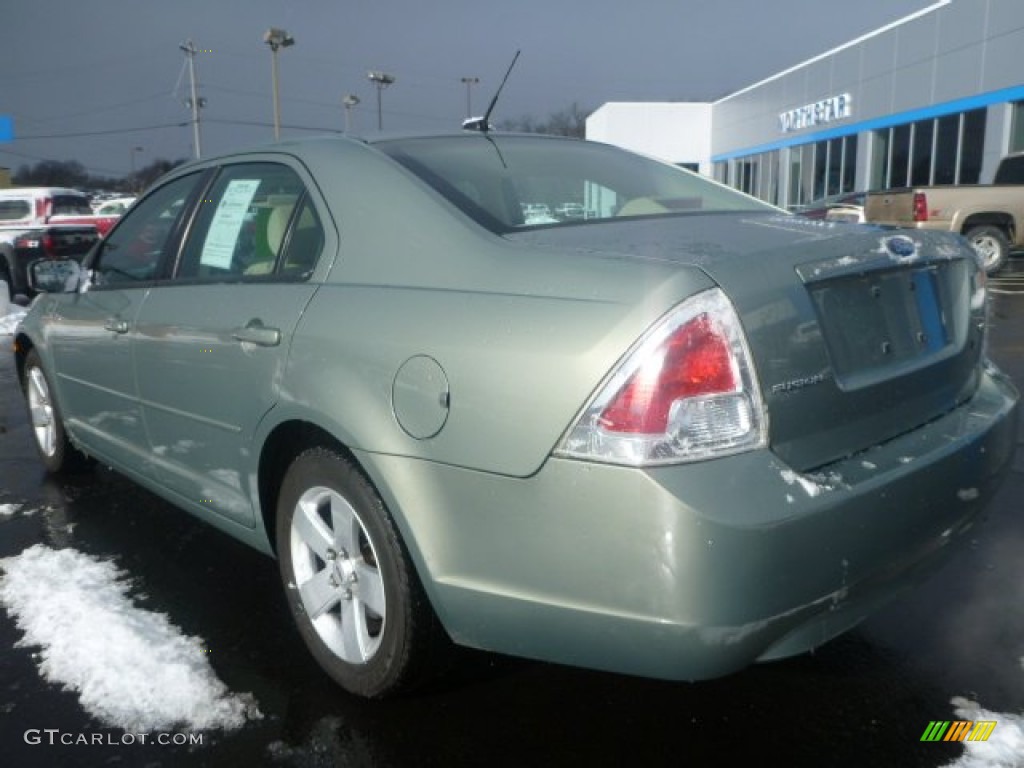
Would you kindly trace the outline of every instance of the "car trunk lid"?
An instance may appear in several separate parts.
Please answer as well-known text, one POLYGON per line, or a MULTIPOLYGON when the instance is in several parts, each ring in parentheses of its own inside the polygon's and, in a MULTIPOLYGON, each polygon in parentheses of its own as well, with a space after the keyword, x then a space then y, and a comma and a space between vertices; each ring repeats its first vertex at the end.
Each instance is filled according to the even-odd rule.
POLYGON ((971 251, 942 233, 897 234, 873 228, 807 221, 780 215, 731 215, 683 217, 545 229, 511 236, 539 244, 573 246, 588 253, 650 261, 670 261, 698 266, 723 288, 738 311, 749 342, 769 418, 769 438, 772 450, 796 470, 809 471, 900 435, 949 411, 974 391, 981 349, 984 303, 971 288, 975 268, 971 251))

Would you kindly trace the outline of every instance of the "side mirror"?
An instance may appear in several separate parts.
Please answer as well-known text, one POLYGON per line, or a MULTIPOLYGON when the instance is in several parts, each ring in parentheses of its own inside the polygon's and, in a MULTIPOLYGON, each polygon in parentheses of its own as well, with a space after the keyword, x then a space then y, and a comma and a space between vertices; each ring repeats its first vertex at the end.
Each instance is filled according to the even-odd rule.
POLYGON ((76 292, 86 273, 79 263, 71 259, 43 259, 32 262, 28 269, 28 281, 31 291, 39 293, 63 293, 76 292))

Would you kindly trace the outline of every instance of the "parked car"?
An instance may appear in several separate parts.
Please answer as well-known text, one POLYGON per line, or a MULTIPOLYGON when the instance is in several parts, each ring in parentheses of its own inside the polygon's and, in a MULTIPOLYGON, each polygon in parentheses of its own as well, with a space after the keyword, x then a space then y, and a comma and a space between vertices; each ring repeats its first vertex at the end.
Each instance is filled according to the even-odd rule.
POLYGON ((565 203, 557 207, 555 213, 558 218, 562 220, 576 220, 585 218, 585 210, 583 205, 579 203, 573 203, 565 203))
POLYGON ((915 187, 871 192, 865 203, 866 220, 884 226, 956 232, 963 235, 974 247, 989 274, 995 274, 1005 265, 1013 250, 1024 248, 1024 152, 1004 156, 998 165, 991 185, 975 184, 915 187))
POLYGON ((104 201, 98 206, 94 208, 94 214, 98 216, 109 217, 118 217, 124 214, 135 200, 136 196, 127 197, 115 198, 104 201))
POLYGON ((866 220, 863 214, 866 192, 853 192, 825 197, 805 205, 794 207, 792 211, 806 218, 821 220, 850 221, 862 223, 866 220))
POLYGON ((673 680, 708 678, 811 649, 846 630, 942 562, 975 523, 1013 461, 1018 393, 986 356, 986 283, 966 242, 945 233, 890 234, 855 226, 825 229, 697 176, 611 146, 566 139, 471 133, 363 142, 340 138, 305 139, 198 161, 174 170, 137 202, 84 262, 39 262, 33 284, 54 291, 36 300, 15 335, 15 354, 42 463, 56 474, 94 457, 246 544, 277 557, 288 604, 310 653, 344 689, 379 697, 413 685, 438 668, 436 652, 454 643, 520 656, 673 680), (530 224, 523 203, 571 194, 585 200, 587 220, 530 224))
POLYGON ((523 203, 521 206, 523 214, 523 223, 531 225, 557 223, 558 219, 553 216, 550 207, 544 203, 523 203))

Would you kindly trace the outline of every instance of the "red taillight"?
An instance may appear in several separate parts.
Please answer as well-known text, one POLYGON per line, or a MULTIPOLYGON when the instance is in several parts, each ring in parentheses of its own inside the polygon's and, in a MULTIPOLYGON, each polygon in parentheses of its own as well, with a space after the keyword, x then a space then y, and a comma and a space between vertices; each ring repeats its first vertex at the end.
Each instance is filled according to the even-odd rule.
POLYGON ((927 194, 919 192, 913 194, 913 220, 916 222, 924 222, 928 221, 927 194))
POLYGON ((719 288, 712 288, 688 298, 651 327, 609 375, 560 442, 556 453, 561 456, 635 466, 650 466, 701 460, 761 448, 767 443, 767 420, 743 331, 735 309, 719 288))
POLYGON ((676 330, 632 377, 599 417, 600 426, 609 432, 647 434, 664 433, 667 429, 671 407, 680 399, 735 391, 739 387, 728 342, 707 314, 702 314, 676 330))
POLYGON ((41 239, 41 248, 45 257, 50 258, 56 258, 58 254, 57 253, 56 243, 54 237, 49 234, 45 234, 41 239))

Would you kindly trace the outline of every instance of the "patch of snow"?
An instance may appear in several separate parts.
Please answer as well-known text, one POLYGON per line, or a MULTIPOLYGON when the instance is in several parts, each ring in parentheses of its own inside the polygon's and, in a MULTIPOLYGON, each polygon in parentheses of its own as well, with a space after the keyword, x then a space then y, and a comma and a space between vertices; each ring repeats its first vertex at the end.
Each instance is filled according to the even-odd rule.
POLYGON ((877 465, 869 461, 861 461, 861 466, 865 469, 869 470, 873 470, 877 469, 877 465))
POLYGON ((980 494, 977 488, 970 488, 968 489, 962 489, 958 491, 957 495, 959 499, 966 502, 978 499, 980 494))
POLYGON ((0 335, 5 335, 9 336, 14 334, 17 325, 23 319, 27 313, 25 309, 18 307, 11 307, 9 313, 0 317, 0 335))
POLYGON ((824 490, 828 490, 805 477, 791 470, 786 469, 781 471, 782 478, 788 485, 799 484, 809 497, 816 497, 824 490))
POLYGON ((208 652, 200 638, 184 635, 165 615, 135 607, 128 595, 131 584, 114 564, 71 549, 55 550, 39 543, 16 556, 0 560, 0 599, 25 635, 16 645, 42 647, 36 655, 43 678, 78 693, 82 707, 102 723, 130 731, 169 730, 175 726, 198 730, 215 728, 234 729, 261 715, 251 694, 231 694, 210 667, 208 652))
POLYGON ((0 504, 0 516, 11 516, 20 509, 20 505, 16 504, 0 504))
POLYGON ((1024 768, 1024 717, 991 712, 980 707, 978 703, 962 697, 954 697, 952 701, 957 718, 974 722, 983 721, 993 721, 997 723, 987 741, 966 741, 961 742, 965 750, 964 754, 954 762, 947 764, 949 768, 1024 768))

